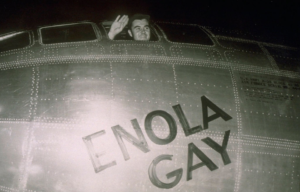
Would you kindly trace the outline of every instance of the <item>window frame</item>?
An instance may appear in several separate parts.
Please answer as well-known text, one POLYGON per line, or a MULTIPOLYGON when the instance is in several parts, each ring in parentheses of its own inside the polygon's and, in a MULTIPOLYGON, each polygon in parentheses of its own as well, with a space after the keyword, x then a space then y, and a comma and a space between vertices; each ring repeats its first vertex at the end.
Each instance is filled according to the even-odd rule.
POLYGON ((33 46, 35 42, 34 39, 34 35, 33 31, 29 30, 24 30, 26 31, 17 31, 11 32, 4 34, 1 35, 0 38, 8 35, 14 35, 14 34, 18 35, 24 33, 28 33, 29 40, 29 44, 27 46, 20 48, 11 49, 4 51, 0 51, 0 54, 9 52, 13 51, 17 51, 25 49, 27 49, 33 46))
POLYGON ((212 38, 213 34, 209 32, 203 27, 199 25, 195 24, 184 24, 180 23, 164 22, 156 22, 155 24, 157 27, 161 32, 165 40, 170 43, 180 45, 189 45, 202 46, 211 47, 215 47, 217 43, 216 43, 215 39, 212 38), (198 43, 176 42, 169 40, 167 35, 163 29, 159 26, 160 23, 163 24, 179 25, 184 26, 192 26, 197 27, 205 33, 209 38, 213 44, 211 45, 202 44, 198 43))
POLYGON ((47 26, 42 27, 38 28, 38 40, 41 45, 46 46, 56 45, 65 44, 75 44, 82 43, 97 42, 101 41, 102 37, 101 33, 96 24, 92 22, 78 22, 76 23, 71 23, 55 25, 47 26), (43 43, 42 29, 53 28, 57 27, 64 26, 81 25, 79 24, 90 24, 92 27, 96 37, 96 39, 92 40, 82 41, 68 42, 50 43, 46 43, 48 44, 43 43))

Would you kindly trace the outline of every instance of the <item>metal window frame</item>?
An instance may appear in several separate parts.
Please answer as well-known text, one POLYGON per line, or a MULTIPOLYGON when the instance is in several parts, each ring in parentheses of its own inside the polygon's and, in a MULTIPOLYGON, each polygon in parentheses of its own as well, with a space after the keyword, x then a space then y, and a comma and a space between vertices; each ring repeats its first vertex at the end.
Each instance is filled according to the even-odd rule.
POLYGON ((101 33, 96 24, 92 22, 79 22, 75 23, 71 23, 55 25, 47 26, 38 28, 38 38, 39 44, 44 45, 42 46, 47 46, 63 44, 75 44, 82 43, 93 42, 97 42, 101 41, 102 37, 101 33), (79 25, 82 24, 90 24, 92 27, 96 37, 96 39, 92 40, 84 41, 66 42, 53 43, 45 44, 43 43, 43 39, 41 30, 43 29, 52 28, 63 26, 70 26, 75 25, 79 25))
POLYGON ((11 35, 13 36, 14 35, 18 35, 24 33, 28 33, 29 40, 29 44, 25 46, 26 47, 12 49, 0 52, 0 54, 3 53, 9 52, 12 51, 16 51, 24 49, 26 49, 33 46, 35 41, 34 40, 34 36, 33 31, 29 30, 24 30, 26 31, 16 31, 4 34, 3 33, 0 37, 1 40, 1 36, 3 39, 3 37, 11 35))

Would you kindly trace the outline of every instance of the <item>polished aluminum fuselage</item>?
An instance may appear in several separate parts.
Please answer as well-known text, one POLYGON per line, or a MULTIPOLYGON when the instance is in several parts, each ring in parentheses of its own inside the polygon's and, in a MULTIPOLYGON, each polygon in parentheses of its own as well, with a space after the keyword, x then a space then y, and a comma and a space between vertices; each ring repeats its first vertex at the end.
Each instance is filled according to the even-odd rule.
POLYGON ((300 155, 300 76, 297 70, 300 62, 299 56, 284 56, 284 53, 299 52, 296 48, 252 40, 223 36, 222 31, 203 28, 215 45, 206 45, 170 42, 159 26, 154 26, 159 40, 149 42, 127 41, 112 41, 107 38, 104 28, 92 23, 97 36, 97 40, 82 42, 43 44, 39 33, 30 32, 32 43, 29 47, 0 52, 0 191, 70 191, 74 192, 125 191, 181 191, 242 192, 265 191, 270 192, 299 191, 300 155), (174 182, 173 178, 166 179, 166 174, 178 169, 182 169, 182 175, 174 186, 153 184, 152 170, 154 159, 162 155, 169 155, 169 159, 158 162, 155 171, 157 178, 165 184, 174 182), (228 155, 230 162, 206 142, 209 137, 221 147, 226 131, 230 131, 227 146, 222 148, 228 155), (209 169, 211 164, 203 161, 205 155, 218 168, 213 170, 209 169), (198 126, 195 132, 188 134, 184 132, 186 125, 191 129, 198 126), (174 107, 179 104, 184 115, 179 116, 174 107), (191 149, 192 145, 196 146, 201 155, 191 149), (151 112, 157 112, 153 119, 149 120, 151 112), (192 165, 201 164, 190 171, 192 158, 192 165), (157 140, 151 138, 151 130, 157 140), (184 125, 183 116, 188 123, 184 125), (217 108, 213 108, 212 102, 217 108))

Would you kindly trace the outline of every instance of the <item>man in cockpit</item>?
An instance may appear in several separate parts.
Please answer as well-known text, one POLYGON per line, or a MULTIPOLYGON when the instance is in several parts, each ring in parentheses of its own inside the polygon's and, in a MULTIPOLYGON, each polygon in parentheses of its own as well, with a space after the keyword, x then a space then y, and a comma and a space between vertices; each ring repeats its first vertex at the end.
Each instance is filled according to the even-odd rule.
POLYGON ((150 29, 149 25, 150 15, 136 14, 129 19, 127 15, 125 15, 120 18, 120 15, 118 16, 111 26, 109 33, 108 32, 108 36, 112 41, 115 37, 115 36, 121 32, 128 23, 128 32, 131 37, 135 40, 140 41, 149 41, 150 39, 150 29))

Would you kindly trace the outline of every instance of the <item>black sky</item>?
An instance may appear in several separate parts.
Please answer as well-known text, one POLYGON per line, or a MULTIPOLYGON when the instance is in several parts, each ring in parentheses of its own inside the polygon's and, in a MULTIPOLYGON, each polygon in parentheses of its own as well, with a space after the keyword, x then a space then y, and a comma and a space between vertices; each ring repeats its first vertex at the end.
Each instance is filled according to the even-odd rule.
POLYGON ((2 3, 0 15, 1 16, 0 27, 1 25, 0 34, 16 30, 27 29, 31 29, 40 26, 53 24, 87 20, 98 22, 102 20, 112 20, 119 14, 123 14, 146 13, 151 15, 152 19, 158 21, 170 21, 186 23, 194 23, 207 26, 219 27, 234 30, 239 30, 265 36, 272 36, 285 39, 285 41, 295 46, 300 46, 299 38, 300 26, 299 22, 300 14, 300 5, 299 1, 293 1, 289 0, 285 1, 273 0, 263 1, 243 0, 239 1, 215 0, 203 1, 177 0, 146 0, 142 1, 134 0, 127 1, 115 0, 52 0, 22 0, 17 1, 10 1, 2 3))

